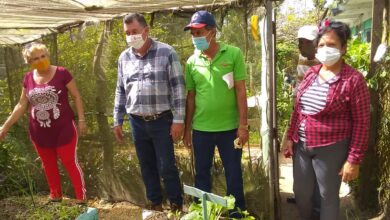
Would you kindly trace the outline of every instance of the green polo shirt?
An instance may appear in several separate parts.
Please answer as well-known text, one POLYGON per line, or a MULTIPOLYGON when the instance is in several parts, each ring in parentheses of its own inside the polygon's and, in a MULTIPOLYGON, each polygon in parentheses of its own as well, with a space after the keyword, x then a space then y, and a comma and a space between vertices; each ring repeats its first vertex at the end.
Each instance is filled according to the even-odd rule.
POLYGON ((188 91, 195 90, 195 111, 192 123, 192 128, 196 130, 210 132, 225 131, 234 129, 238 127, 239 119, 239 115, 234 84, 234 81, 246 80, 246 69, 242 53, 239 48, 222 43, 219 43, 219 50, 212 61, 211 61, 199 51, 196 50, 194 54, 188 59, 185 70, 186 74, 186 87, 188 91), (231 80, 229 84, 229 75, 231 80))

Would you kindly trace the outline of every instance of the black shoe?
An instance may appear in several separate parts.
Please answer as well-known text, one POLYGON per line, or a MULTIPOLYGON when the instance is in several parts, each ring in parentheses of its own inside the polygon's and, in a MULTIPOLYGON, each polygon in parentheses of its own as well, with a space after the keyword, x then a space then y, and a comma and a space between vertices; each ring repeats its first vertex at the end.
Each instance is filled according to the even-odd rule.
POLYGON ((293 197, 290 197, 286 198, 287 203, 291 203, 295 204, 296 203, 296 199, 293 197))
POLYGON ((163 212, 162 204, 151 204, 150 209, 151 210, 161 212, 163 212))

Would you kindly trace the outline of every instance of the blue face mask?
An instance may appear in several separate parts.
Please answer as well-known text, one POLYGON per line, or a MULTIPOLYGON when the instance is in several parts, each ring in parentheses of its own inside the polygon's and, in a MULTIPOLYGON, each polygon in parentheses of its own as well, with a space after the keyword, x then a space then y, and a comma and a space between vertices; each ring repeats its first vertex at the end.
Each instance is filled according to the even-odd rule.
POLYGON ((194 46, 196 49, 201 51, 206 50, 209 48, 209 43, 206 38, 207 37, 203 36, 201 37, 192 37, 192 41, 194 46))

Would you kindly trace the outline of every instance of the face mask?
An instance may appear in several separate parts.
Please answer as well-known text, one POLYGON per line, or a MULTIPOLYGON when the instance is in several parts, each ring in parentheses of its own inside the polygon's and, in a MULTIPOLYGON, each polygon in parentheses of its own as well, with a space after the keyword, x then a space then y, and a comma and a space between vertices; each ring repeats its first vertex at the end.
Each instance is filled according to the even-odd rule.
POLYGON ((206 50, 209 48, 209 43, 206 38, 207 37, 201 36, 203 37, 193 37, 192 40, 193 44, 196 49, 201 51, 206 50))
POLYGON ((135 35, 126 35, 126 41, 130 47, 134 47, 133 48, 138 50, 139 49, 144 45, 145 41, 142 36, 142 34, 139 34, 135 35))
POLYGON ((31 66, 32 68, 37 70, 38 72, 45 71, 49 68, 50 64, 50 63, 49 59, 45 58, 31 64, 31 66))
POLYGON ((331 66, 337 62, 340 59, 341 55, 339 49, 331 47, 324 46, 324 47, 318 49, 316 54, 315 57, 323 64, 327 66, 331 66))
POLYGON ((209 48, 209 42, 207 40, 208 35, 212 32, 208 32, 206 36, 198 37, 192 37, 192 41, 194 46, 196 49, 201 51, 206 50, 209 48))

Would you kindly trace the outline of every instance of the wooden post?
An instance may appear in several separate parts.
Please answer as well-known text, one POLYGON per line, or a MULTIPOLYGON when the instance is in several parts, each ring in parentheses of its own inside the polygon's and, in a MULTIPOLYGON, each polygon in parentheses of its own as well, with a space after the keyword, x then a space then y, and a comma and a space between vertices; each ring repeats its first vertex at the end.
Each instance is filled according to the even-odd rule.
POLYGON ((272 10, 272 34, 273 38, 272 47, 273 51, 272 58, 273 65, 272 80, 272 90, 273 88, 272 96, 270 96, 270 100, 272 100, 272 109, 273 123, 272 127, 273 139, 272 144, 273 142, 273 151, 274 173, 275 178, 274 181, 274 190, 275 196, 274 200, 275 206, 274 211, 275 209, 275 219, 281 219, 280 201, 279 178, 279 150, 280 152, 279 145, 278 137, 277 110, 277 92, 276 87, 277 89, 276 78, 276 63, 277 63, 275 50, 276 52, 276 8, 272 10))
POLYGON ((372 13, 372 19, 371 40, 371 47, 370 70, 366 78, 371 79, 375 74, 377 63, 373 61, 377 48, 380 45, 382 36, 383 13, 385 5, 385 3, 383 3, 387 0, 373 0, 372 5, 373 10, 372 13))
MULTIPOLYGON (((360 177, 359 181, 357 203, 362 210, 375 209, 379 206, 377 186, 379 186, 379 178, 377 174, 378 166, 378 157, 376 151, 376 141, 378 136, 378 132, 377 128, 378 120, 379 97, 378 92, 373 89, 370 89, 371 109, 371 116, 369 134, 369 139, 367 151, 365 153, 365 158, 361 167, 360 177)), ((370 69, 366 78, 370 79, 375 76, 377 65, 373 60, 377 48, 381 42, 382 32, 382 19, 384 4, 384 0, 373 0, 372 5, 373 10, 372 13, 371 47, 370 69)))

